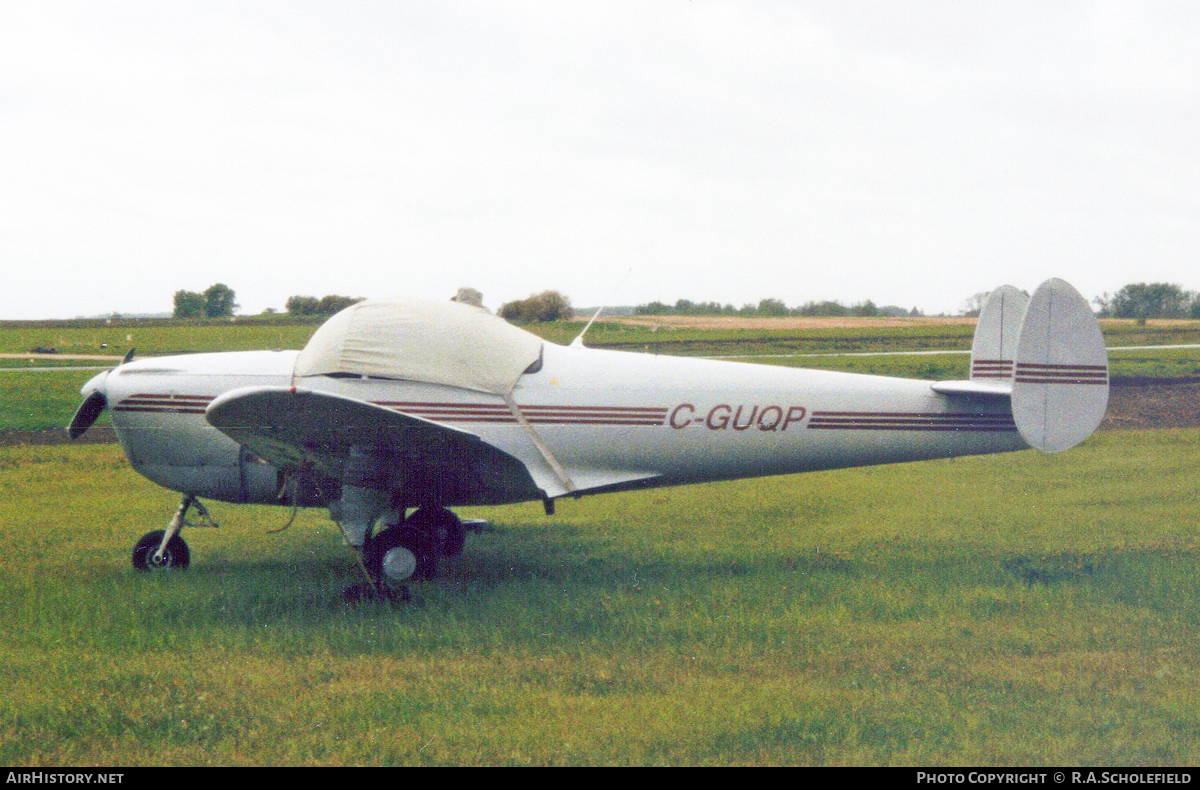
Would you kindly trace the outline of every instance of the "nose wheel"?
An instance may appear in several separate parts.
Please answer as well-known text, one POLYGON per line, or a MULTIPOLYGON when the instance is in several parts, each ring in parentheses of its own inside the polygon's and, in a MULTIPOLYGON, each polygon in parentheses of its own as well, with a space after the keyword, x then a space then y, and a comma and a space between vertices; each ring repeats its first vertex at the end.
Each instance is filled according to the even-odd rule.
POLYGON ((185 526, 201 526, 214 528, 218 526, 206 509, 194 495, 189 494, 184 496, 174 516, 165 530, 156 530, 146 534, 135 544, 132 554, 132 564, 137 571, 144 571, 186 569, 190 563, 190 551, 186 543, 178 533, 185 526), (187 514, 193 507, 203 520, 195 525, 187 520, 187 514))
POLYGON ((159 554, 158 550, 167 531, 163 530, 156 530, 146 534, 136 543, 132 553, 132 564, 135 569, 142 572, 176 570, 186 569, 190 563, 190 551, 185 541, 177 535, 169 539, 163 551, 159 554))

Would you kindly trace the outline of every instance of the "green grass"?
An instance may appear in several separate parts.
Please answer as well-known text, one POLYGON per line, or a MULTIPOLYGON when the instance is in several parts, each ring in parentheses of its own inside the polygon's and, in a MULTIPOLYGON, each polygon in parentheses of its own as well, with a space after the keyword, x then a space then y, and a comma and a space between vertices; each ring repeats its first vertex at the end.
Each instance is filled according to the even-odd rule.
MULTIPOLYGON (((597 322, 587 334, 589 346, 686 356, 935 350, 969 350, 975 327, 969 324, 917 324, 905 326, 871 326, 868 318, 868 325, 851 327, 834 326, 803 329, 756 328, 701 329, 635 326, 624 324, 597 322)), ((1105 320, 1101 324, 1107 344, 1131 346, 1200 343, 1200 321, 1154 322, 1139 326, 1135 321, 1105 320)), ((583 328, 584 322, 561 322, 526 327, 555 342, 567 343, 583 328)))
POLYGON ((84 360, 57 358, 0 358, 0 369, 10 369, 14 370, 31 369, 36 370, 42 368, 67 368, 90 367, 98 370, 114 366, 120 361, 120 357, 113 357, 109 360, 84 360))
POLYGON ((241 324, 225 322, 185 323, 159 321, 121 326, 108 326, 100 322, 88 327, 16 323, 0 326, 0 353, 24 353, 38 347, 51 348, 62 354, 108 354, 119 358, 133 346, 139 356, 196 352, 251 350, 278 348, 298 349, 304 345, 317 327, 312 324, 241 324))
MULTIPOLYGON (((969 355, 960 353, 904 356, 782 356, 734 360, 756 364, 773 364, 785 366, 933 380, 967 379, 969 375, 969 355)), ((1115 378, 1143 377, 1158 378, 1191 378, 1200 376, 1200 348, 1172 349, 1164 348, 1152 350, 1113 350, 1109 352, 1110 375, 1115 378)))
MULTIPOLYGON (((589 334, 590 345, 638 351, 691 355, 822 354, 841 352, 969 348, 972 326, 867 327, 854 329, 772 330, 664 330, 657 332, 630 325, 597 323, 589 334)), ((148 321, 107 325, 102 322, 12 322, 0 325, 0 352, 24 351, 35 346, 54 346, 64 353, 119 353, 129 345, 124 339, 131 334, 139 355, 182 352, 302 347, 316 327, 314 322, 295 324, 277 317, 270 321, 247 318, 239 323, 148 321)), ((78 390, 96 371, 17 371, 32 364, 69 367, 88 364, 65 360, 42 361, 0 360, 0 430, 41 430, 64 427, 79 404, 78 390)), ((969 357, 960 353, 913 356, 766 356, 738 361, 934 380, 966 379, 969 357)), ((1185 377, 1200 376, 1200 349, 1163 349, 1142 351, 1114 351, 1109 358, 1112 376, 1185 377)), ((1132 322, 1105 322, 1106 340, 1111 344, 1158 344, 1200 341, 1200 322, 1142 326, 1132 322)), ((565 342, 578 333, 584 322, 562 322, 530 327, 550 339, 565 342)))
MULTIPOLYGON (((654 327, 617 323, 597 322, 586 335, 588 346, 687 356, 717 356, 729 354, 760 354, 847 351, 876 351, 969 348, 974 328, 970 325, 926 324, 907 326, 872 326, 793 329, 773 328, 729 328, 713 329, 654 327)), ((526 326, 552 342, 569 343, 583 328, 586 322, 576 321, 526 326)))
POLYGON ((265 535, 288 516, 280 509, 214 505, 223 530, 190 532, 194 568, 185 573, 148 577, 129 570, 127 553, 138 535, 167 521, 176 498, 132 473, 115 446, 0 448, 0 762, 7 764, 1004 764, 1195 764, 1200 758, 1200 659, 1194 645, 1200 620, 1195 463, 1200 437, 1195 431, 1106 433, 1061 456, 1024 453, 624 494, 563 502, 552 520, 532 506, 472 510, 494 521, 436 581, 416 585, 413 605, 346 607, 336 593, 357 578, 332 526, 316 511, 302 513, 288 533, 265 535))
POLYGON ((876 375, 934 380, 966 379, 969 373, 969 355, 961 354, 935 354, 937 355, 856 357, 852 356, 818 356, 770 357, 733 360, 753 364, 769 364, 790 367, 838 371, 876 375))
MULTIPOLYGON (((0 371, 0 430, 42 430, 66 427, 81 401, 80 388, 100 371, 82 370, 56 370, 52 371, 0 371)), ((101 425, 109 422, 108 411, 101 416, 101 425)))
POLYGON ((1200 376, 1200 349, 1159 349, 1155 350, 1112 350, 1109 355, 1111 375, 1131 377, 1137 376, 1152 377, 1183 378, 1200 376))
MULTIPOLYGON (((104 353, 120 356, 133 345, 141 355, 280 348, 301 349, 322 320, 277 316, 240 317, 233 320, 121 320, 109 324, 102 320, 0 322, 0 353, 26 352, 35 347, 55 348, 61 353, 104 353)), ((799 329, 726 328, 720 329, 670 328, 597 321, 588 332, 587 339, 589 346, 687 356, 717 356, 731 354, 760 354, 960 349, 969 349, 974 329, 973 325, 923 324, 896 327, 872 326, 869 319, 866 326, 799 329)), ((1105 321, 1101 323, 1109 345, 1162 345, 1200 342, 1200 320, 1140 325, 1133 321, 1105 321)), ((585 320, 533 324, 524 327, 553 342, 568 343, 584 328, 585 320)))

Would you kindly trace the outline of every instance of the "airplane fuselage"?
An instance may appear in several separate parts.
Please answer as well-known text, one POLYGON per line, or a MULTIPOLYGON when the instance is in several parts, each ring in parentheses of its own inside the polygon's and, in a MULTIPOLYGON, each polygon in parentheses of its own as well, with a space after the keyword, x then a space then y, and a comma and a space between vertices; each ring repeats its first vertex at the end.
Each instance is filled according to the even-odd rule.
MULTIPOLYGON (((444 385, 375 378, 314 376, 302 380, 307 389, 347 396, 476 434, 484 441, 517 457, 529 457, 530 427, 568 475, 576 492, 588 493, 1020 450, 1029 447, 1016 430, 1008 402, 948 398, 932 391, 927 381, 561 346, 545 344, 542 368, 521 377, 511 395, 527 427, 499 396, 444 385)), ((118 439, 135 469, 156 483, 187 494, 232 502, 276 503, 283 480, 279 472, 206 422, 205 407, 221 394, 241 387, 291 385, 296 351, 264 351, 188 355, 137 360, 112 371, 105 384, 118 439)), ((492 504, 498 502, 452 501, 441 505, 492 504)))

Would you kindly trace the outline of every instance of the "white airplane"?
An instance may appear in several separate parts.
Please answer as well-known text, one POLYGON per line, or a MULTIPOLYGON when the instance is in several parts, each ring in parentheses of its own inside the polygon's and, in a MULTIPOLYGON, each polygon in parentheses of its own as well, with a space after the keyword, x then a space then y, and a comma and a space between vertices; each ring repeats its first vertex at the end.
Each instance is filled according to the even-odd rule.
POLYGON ((328 508, 368 579, 364 593, 386 595, 406 579, 433 576, 440 556, 456 555, 464 549, 465 527, 448 507, 542 501, 549 516, 561 497, 856 466, 1034 449, 1061 451, 1087 438, 1104 418, 1108 395, 1107 355, 1099 327, 1087 303, 1070 285, 1052 278, 1028 296, 1009 285, 994 290, 981 313, 973 340, 970 380, 937 382, 613 351, 555 345, 468 304, 406 300, 361 301, 327 320, 302 350, 216 353, 128 360, 90 380, 68 431, 76 439, 110 406, 117 436, 135 471, 184 496, 167 529, 149 532, 133 548, 133 565, 141 570, 187 567, 190 552, 179 534, 192 507, 207 520, 200 497, 228 502, 328 508))

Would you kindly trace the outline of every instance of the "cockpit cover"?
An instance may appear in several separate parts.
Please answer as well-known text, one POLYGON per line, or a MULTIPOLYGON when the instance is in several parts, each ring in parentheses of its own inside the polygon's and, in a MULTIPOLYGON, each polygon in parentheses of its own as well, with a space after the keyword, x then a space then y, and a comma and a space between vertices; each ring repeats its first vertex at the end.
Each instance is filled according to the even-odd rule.
POLYGON ((404 299, 361 301, 341 311, 322 324, 296 359, 294 374, 297 378, 333 374, 348 374, 442 384, 501 395, 509 394, 524 371, 540 359, 543 340, 479 308, 455 302, 432 302, 404 299))

